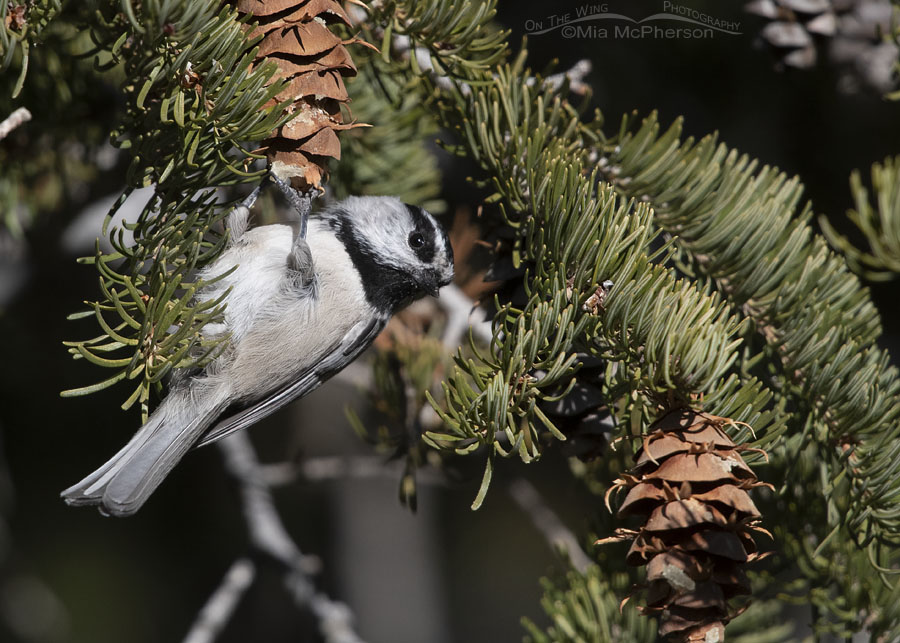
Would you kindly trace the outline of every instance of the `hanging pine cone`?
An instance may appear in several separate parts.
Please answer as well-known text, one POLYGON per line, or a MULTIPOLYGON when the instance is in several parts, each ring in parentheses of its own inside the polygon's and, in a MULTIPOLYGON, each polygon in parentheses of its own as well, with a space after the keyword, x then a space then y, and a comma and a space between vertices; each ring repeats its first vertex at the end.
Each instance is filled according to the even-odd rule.
POLYGON ((784 65, 801 68, 809 68, 815 64, 817 57, 814 35, 833 36, 836 28, 836 17, 831 0, 755 0, 746 5, 746 10, 771 20, 761 32, 761 36, 774 50, 784 65))
POLYGON ((893 27, 893 4, 888 0, 843 0, 844 9, 838 11, 837 35, 830 41, 829 58, 839 66, 841 72, 838 87, 846 93, 855 93, 867 87, 881 93, 885 93, 895 88, 897 79, 895 65, 900 51, 896 42, 884 34, 890 34, 893 27))
POLYGON ((273 60, 279 68, 271 82, 283 79, 289 81, 284 90, 275 97, 277 102, 292 101, 285 110, 295 117, 276 131, 265 143, 271 170, 279 177, 290 180, 297 190, 319 189, 327 175, 326 164, 329 157, 340 159, 340 144, 336 131, 360 126, 360 124, 342 122, 341 105, 349 101, 342 77, 356 75, 356 68, 343 41, 328 28, 328 24, 340 22, 350 25, 349 18, 337 0, 237 0, 236 7, 240 13, 251 14, 258 24, 252 35, 263 35, 254 64, 258 65, 273 60))
POLYGON ((731 420, 689 410, 677 410, 669 413, 651 426, 636 457, 637 464, 631 473, 616 481, 609 493, 625 487, 629 490, 618 512, 618 516, 637 515, 647 518, 638 531, 619 529, 614 537, 597 542, 601 544, 633 539, 626 559, 629 564, 647 567, 647 604, 641 611, 659 617, 659 635, 673 641, 723 641, 725 624, 736 615, 727 605, 730 597, 750 593, 750 585, 742 567, 760 557, 751 532, 764 530, 757 526, 760 515, 747 491, 761 484, 739 454, 740 450, 722 429, 731 420))
POLYGON ((893 64, 897 58, 897 44, 883 36, 892 30, 892 0, 754 0, 744 5, 747 11, 770 20, 761 32, 761 39, 767 43, 783 65, 798 68, 809 68, 815 65, 820 42, 827 39, 829 56, 832 62, 838 65, 841 75, 839 86, 845 92, 855 92, 865 86, 882 93, 891 90, 895 84, 893 64))

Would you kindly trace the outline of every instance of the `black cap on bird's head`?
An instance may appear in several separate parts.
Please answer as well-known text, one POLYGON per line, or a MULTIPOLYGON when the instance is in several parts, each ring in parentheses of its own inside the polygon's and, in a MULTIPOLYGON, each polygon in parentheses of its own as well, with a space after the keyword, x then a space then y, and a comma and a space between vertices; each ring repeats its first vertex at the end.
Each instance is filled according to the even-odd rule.
POLYGON ((437 296, 440 288, 450 283, 454 275, 453 253, 448 235, 432 215, 420 207, 403 203, 395 197, 349 197, 324 214, 331 223, 359 272, 369 303, 382 312, 391 314, 426 294, 437 296))

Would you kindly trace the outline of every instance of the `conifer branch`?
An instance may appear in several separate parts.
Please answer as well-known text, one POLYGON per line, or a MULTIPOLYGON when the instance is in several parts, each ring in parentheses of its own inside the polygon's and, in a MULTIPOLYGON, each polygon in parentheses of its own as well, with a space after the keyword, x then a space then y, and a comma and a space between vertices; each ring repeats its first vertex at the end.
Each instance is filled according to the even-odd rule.
MULTIPOLYGON (((803 504, 827 497, 829 507, 816 524, 842 525, 841 545, 869 544, 869 552, 856 549, 847 564, 826 577, 805 567, 811 588, 821 581, 848 588, 850 567, 869 556, 871 564, 893 566, 889 549, 900 533, 892 508, 900 466, 889 445, 897 444, 897 376, 886 354, 873 345, 881 326, 867 291, 807 225, 808 209, 795 216, 800 184, 715 144, 714 138, 681 144, 678 125, 660 136, 653 117, 634 133, 625 125, 613 140, 603 132, 601 118, 583 122, 558 92, 515 82, 529 75, 521 58, 507 69, 480 70, 454 66, 420 35, 402 26, 407 3, 383 3, 373 21, 391 24, 417 47, 427 48, 434 66, 450 84, 429 78, 419 84, 447 127, 457 135, 449 150, 469 156, 482 167, 493 193, 486 201, 501 204, 494 224, 515 232, 515 240, 506 250, 515 267, 525 269, 526 303, 499 304, 490 351, 458 360, 445 388, 446 402, 435 406, 448 428, 425 434, 430 445, 464 454, 487 445, 489 456, 518 454, 525 462, 537 458, 548 436, 566 438, 540 408, 578 375, 578 354, 584 352, 609 362, 605 391, 612 406, 625 395, 638 393, 645 406, 622 405, 617 411, 624 425, 639 428, 661 409, 691 405, 756 426, 756 437, 746 433, 737 440, 770 445, 775 470, 785 472, 803 504), (779 364, 780 373, 763 384, 754 375, 761 357, 779 364), (598 184, 603 180, 611 182, 616 192, 640 201, 632 207, 598 184), (824 468, 811 488, 805 463, 824 468), (598 288, 605 278, 617 284, 607 293, 598 288), (849 480, 853 502, 841 500, 849 480), (668 261, 688 276, 679 282, 668 261), (634 271, 621 272, 612 256, 634 271), (660 237, 670 240, 662 250, 655 249, 660 237)), ((870 569, 864 580, 869 595, 857 601, 875 631, 886 632, 885 597, 870 569)), ((813 600, 850 627, 846 610, 811 593, 813 600)), ((395 73, 413 74, 419 55, 393 61, 395 73)), ((491 479, 490 461, 475 505, 479 504, 491 479)), ((824 560, 823 552, 806 551, 809 559, 824 560)))
POLYGON ((386 71, 380 57, 364 49, 359 57, 360 65, 358 78, 347 87, 352 99, 353 118, 372 127, 350 129, 342 134, 342 161, 333 166, 329 185, 335 198, 341 199, 351 195, 369 194, 374 195, 393 194, 405 202, 418 204, 433 213, 442 213, 446 205, 438 199, 441 174, 433 150, 433 138, 439 131, 435 119, 421 103, 413 98, 399 81, 386 71))
POLYGON ((228 240, 221 223, 236 201, 223 199, 216 187, 258 181, 266 170, 253 168, 257 153, 246 151, 243 141, 261 140, 286 119, 273 99, 282 83, 269 83, 275 69, 272 63, 249 69, 258 38, 250 38, 234 10, 215 0, 179 3, 150 0, 134 6, 127 0, 101 4, 89 31, 98 56, 104 54, 123 68, 125 78, 126 115, 113 134, 115 143, 132 154, 127 176, 129 186, 108 215, 103 230, 115 250, 108 254, 99 249, 83 262, 94 264, 99 273, 100 298, 87 302, 88 309, 72 318, 93 317, 102 331, 94 338, 66 343, 73 357, 115 370, 113 375, 96 384, 64 392, 65 396, 89 394, 127 379, 133 388, 122 408, 139 403, 146 418, 150 393, 172 369, 199 367, 216 357, 226 346, 227 338, 205 338, 201 332, 204 325, 221 317, 225 301, 196 303, 193 296, 211 282, 196 281, 194 271, 216 258, 228 240), (134 225, 129 225, 134 242, 126 245, 123 230, 110 225, 113 216, 133 188, 155 185, 155 193, 134 225))
MULTIPOLYGON (((662 133, 654 115, 633 129, 626 118, 618 136, 604 147, 607 155, 604 173, 620 192, 654 205, 657 224, 673 238, 681 264, 690 274, 710 279, 764 340, 763 351, 781 371, 772 381, 775 399, 796 410, 783 416, 792 428, 790 441, 771 451, 773 462, 788 474, 782 490, 802 506, 824 497, 828 508, 813 520, 822 532, 817 540, 793 543, 795 534, 784 535, 805 559, 829 561, 828 569, 812 564, 811 588, 837 582, 839 595, 859 581, 854 560, 869 560, 875 570, 892 567, 897 556, 891 553, 900 538, 900 523, 895 510, 900 464, 890 448, 900 437, 897 372, 875 342, 881 333, 880 319, 867 291, 839 257, 809 228, 810 207, 798 208, 802 186, 772 168, 763 167, 710 138, 680 141, 680 121, 662 133), (829 547, 839 547, 843 555, 829 554, 829 547), (781 458, 793 459, 793 464, 778 465, 781 458), (846 538, 857 544, 845 549, 846 538)), ((872 617, 884 626, 881 579, 871 571, 863 576, 871 598, 872 617)), ((810 594, 832 615, 842 613, 824 592, 810 594)))
POLYGON ((18 57, 19 72, 12 93, 12 98, 16 98, 22 90, 28 72, 31 47, 40 44, 43 33, 49 24, 57 15, 62 7, 62 0, 41 0, 37 2, 19 3, 8 2, 0 3, 0 72, 5 72, 18 57))
POLYGON ((900 158, 886 158, 882 164, 876 163, 870 168, 874 201, 870 203, 868 191, 864 185, 859 171, 854 171, 850 178, 850 185, 856 208, 848 211, 847 216, 864 236, 871 250, 867 251, 859 249, 833 227, 825 216, 820 216, 819 221, 825 235, 833 247, 844 255, 853 271, 870 281, 886 281, 900 277, 900 158))
POLYGON ((541 582, 544 592, 541 602, 542 607, 551 621, 545 631, 528 619, 522 619, 528 634, 526 641, 533 643, 564 643, 581 640, 602 643, 617 643, 621 641, 629 641, 635 643, 652 643, 658 640, 655 624, 637 611, 632 601, 622 603, 617 589, 611 586, 602 568, 593 564, 582 573, 571 569, 564 577, 553 580, 544 578, 541 582))
MULTIPOLYGON (((371 133, 348 131, 348 159, 335 171, 335 193, 392 191, 411 201, 434 201, 439 173, 427 143, 440 122, 453 136, 446 149, 473 159, 487 193, 484 228, 500 240, 497 260, 510 263, 525 293, 524 299, 499 299, 486 346, 459 352, 435 408, 446 425, 425 433, 425 442, 447 453, 487 455, 486 471, 475 504, 485 499, 497 455, 533 461, 556 442, 572 441, 564 422, 549 409, 590 378, 600 400, 591 403, 616 419, 604 429, 609 438, 636 438, 655 416, 678 407, 701 408, 737 421, 726 429, 735 442, 766 446, 772 458, 767 478, 785 483, 765 504, 804 521, 805 533, 775 527, 780 554, 773 567, 793 573, 791 591, 812 603, 821 615, 817 628, 845 635, 866 628, 876 636, 898 638, 898 587, 881 581, 898 568, 900 472, 900 383, 887 354, 876 346, 882 324, 865 288, 808 224, 812 209, 800 206, 801 184, 718 143, 715 137, 682 140, 680 121, 663 132, 654 115, 637 125, 629 119, 610 137, 599 115, 588 120, 569 103, 567 92, 580 87, 584 68, 541 80, 526 68, 524 52, 509 63, 508 34, 492 26, 496 2, 380 1, 359 28, 382 52, 362 69, 359 110, 392 117, 371 133)), ((123 406, 140 405, 146 414, 150 392, 173 369, 200 366, 224 350, 226 340, 203 337, 203 325, 220 318, 227 299, 198 305, 196 271, 216 257, 228 241, 222 222, 235 200, 219 188, 261 180, 256 144, 287 122, 270 64, 247 69, 258 53, 237 12, 214 0, 187 2, 103 2, 90 31, 98 55, 124 71, 126 115, 115 133, 117 145, 131 154, 127 191, 152 183, 157 192, 133 227, 134 244, 124 244, 124 229, 106 229, 115 250, 86 259, 98 269, 100 293, 79 316, 96 320, 96 338, 68 343, 73 356, 111 369, 111 377, 67 394, 87 394, 127 379, 133 390, 123 406)), ((338 628, 335 640, 357 641, 342 606, 316 593, 307 575, 294 569, 303 558, 278 521, 256 462, 235 451, 229 465, 241 475, 252 541, 286 566, 296 600, 338 628)), ((877 204, 872 206, 857 174, 852 184, 857 207, 851 217, 868 238, 872 252, 855 249, 825 225, 826 232, 854 269, 873 279, 897 273, 897 161, 872 168, 877 204)), ((547 589, 554 624, 551 641, 610 621, 639 635, 646 626, 610 612, 620 589, 593 566, 568 579, 568 590, 547 589)), ((2 62, 22 61, 17 92, 26 73, 29 47, 59 2, 31 3, 27 29, 0 4, 2 62)), ((221 625, 250 581, 241 559, 211 603, 221 625)), ((385 368, 375 374, 403 395, 406 429, 418 429, 420 400, 406 372, 397 378, 385 368)), ((435 339, 417 359, 422 379, 433 374, 441 345, 435 339)), ((456 343, 462 324, 451 303, 446 341, 456 343)), ((218 625, 198 625, 209 637, 218 625)))

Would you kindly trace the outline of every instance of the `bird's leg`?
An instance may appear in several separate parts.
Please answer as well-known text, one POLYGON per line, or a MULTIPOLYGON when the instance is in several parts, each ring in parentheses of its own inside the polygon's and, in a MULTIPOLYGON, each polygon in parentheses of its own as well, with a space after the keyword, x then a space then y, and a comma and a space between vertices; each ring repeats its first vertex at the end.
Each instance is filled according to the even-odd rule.
POLYGON ((287 259, 288 267, 296 273, 296 282, 299 287, 314 287, 315 269, 311 252, 306 239, 309 215, 311 208, 312 196, 311 192, 300 192, 291 187, 290 183, 270 173, 272 180, 280 189, 299 215, 299 228, 293 242, 292 247, 287 259))
POLYGON ((262 186, 257 186, 243 201, 230 212, 227 218, 227 228, 230 234, 230 243, 233 244, 240 240, 248 228, 250 209, 255 204, 262 186))

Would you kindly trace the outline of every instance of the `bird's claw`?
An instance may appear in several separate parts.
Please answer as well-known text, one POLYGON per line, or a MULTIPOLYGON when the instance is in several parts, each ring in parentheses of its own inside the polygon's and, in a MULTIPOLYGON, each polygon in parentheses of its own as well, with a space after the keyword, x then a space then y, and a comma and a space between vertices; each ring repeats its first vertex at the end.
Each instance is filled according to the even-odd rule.
POLYGON ((274 174, 270 173, 270 178, 282 192, 294 208, 298 214, 300 223, 298 236, 302 239, 305 239, 307 231, 308 221, 313 196, 311 191, 300 192, 292 187, 289 182, 279 177, 274 174))

